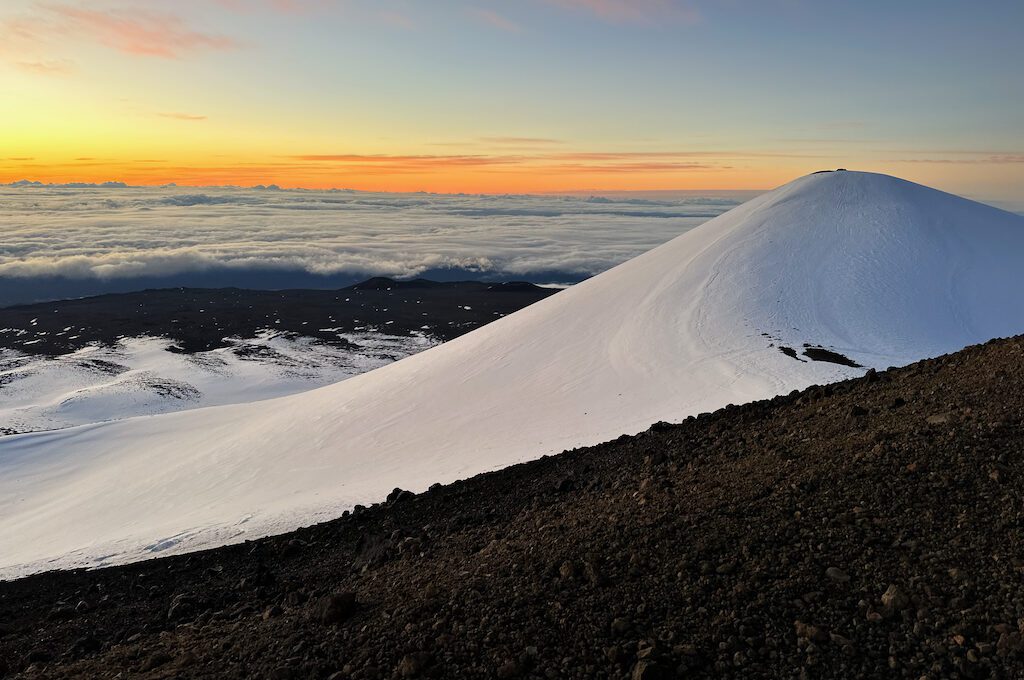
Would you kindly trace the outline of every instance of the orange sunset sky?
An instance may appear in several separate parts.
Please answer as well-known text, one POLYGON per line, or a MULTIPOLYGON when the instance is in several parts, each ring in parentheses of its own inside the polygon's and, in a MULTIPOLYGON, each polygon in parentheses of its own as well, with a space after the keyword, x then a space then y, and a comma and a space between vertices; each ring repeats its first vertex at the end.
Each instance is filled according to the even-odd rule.
POLYGON ((1024 15, 1020 2, 986 2, 986 12, 953 2, 865 2, 613 0, 180 0, 99 0, 94 2, 6 0, 0 10, 0 183, 16 180, 293 186, 441 192, 550 192, 589 190, 764 189, 820 168, 844 167, 885 172, 985 200, 1020 200, 1024 183, 1024 49, 1017 37, 1024 15))

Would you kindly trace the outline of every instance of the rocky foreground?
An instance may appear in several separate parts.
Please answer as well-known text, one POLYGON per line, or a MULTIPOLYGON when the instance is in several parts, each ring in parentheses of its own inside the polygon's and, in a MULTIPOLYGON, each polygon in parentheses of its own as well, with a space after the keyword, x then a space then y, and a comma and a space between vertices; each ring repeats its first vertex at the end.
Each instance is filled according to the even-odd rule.
POLYGON ((0 585, 0 675, 28 677, 272 678, 554 678, 795 677, 1018 678, 1024 674, 1024 502, 1024 338, 1014 338, 855 380, 651 428, 645 433, 481 476, 419 495, 396 491, 388 502, 293 534, 200 553, 92 572, 50 573, 0 585))

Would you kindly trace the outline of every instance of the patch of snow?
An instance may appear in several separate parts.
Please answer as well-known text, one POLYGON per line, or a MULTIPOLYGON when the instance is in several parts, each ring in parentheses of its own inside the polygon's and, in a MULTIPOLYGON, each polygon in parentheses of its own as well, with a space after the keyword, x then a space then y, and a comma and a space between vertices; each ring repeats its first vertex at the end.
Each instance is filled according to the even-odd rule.
POLYGON ((256 401, 288 395, 341 381, 429 347, 434 341, 422 336, 407 337, 378 334, 346 334, 347 347, 337 347, 305 337, 298 337, 267 329, 251 339, 230 339, 231 347, 193 354, 166 351, 173 344, 165 338, 143 337, 122 339, 116 347, 91 346, 59 357, 29 356, 13 350, 0 350, 0 430, 23 432, 50 430, 141 415, 150 415, 201 407, 256 401), (16 380, 16 387, 3 387, 16 380))

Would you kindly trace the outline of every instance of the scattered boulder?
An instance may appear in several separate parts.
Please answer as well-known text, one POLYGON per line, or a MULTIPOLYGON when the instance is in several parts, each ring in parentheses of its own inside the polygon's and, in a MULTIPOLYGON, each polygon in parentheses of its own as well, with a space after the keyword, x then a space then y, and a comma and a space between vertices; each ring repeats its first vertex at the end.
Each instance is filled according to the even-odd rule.
POLYGON ((414 497, 415 494, 409 491, 401 489, 396 487, 386 498, 386 503, 393 504, 408 500, 414 497))
POLYGON ((319 622, 325 625, 339 625, 353 615, 358 606, 355 592, 350 591, 343 591, 324 596, 314 606, 314 618, 319 622))
POLYGON ((197 604, 197 600, 189 594, 179 594, 173 598, 167 613, 168 620, 173 621, 182 620, 196 613, 197 604))
POLYGON ((397 674, 401 677, 406 678, 414 678, 420 676, 431 662, 432 658, 431 654, 427 652, 415 652, 417 653, 406 654, 400 661, 396 670, 397 674))

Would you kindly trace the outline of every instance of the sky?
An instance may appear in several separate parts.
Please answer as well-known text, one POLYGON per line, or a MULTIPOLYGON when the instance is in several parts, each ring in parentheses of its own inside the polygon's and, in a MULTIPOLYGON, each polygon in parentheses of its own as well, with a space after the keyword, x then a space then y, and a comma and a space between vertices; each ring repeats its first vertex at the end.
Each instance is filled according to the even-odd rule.
POLYGON ((816 169, 840 167, 885 172, 981 200, 1018 201, 1024 193, 1024 4, 1018 0, 859 0, 117 0, 3 0, 0 15, 0 181, 91 182, 114 180, 135 184, 230 185, 476 193, 659 190, 768 189, 816 169))

